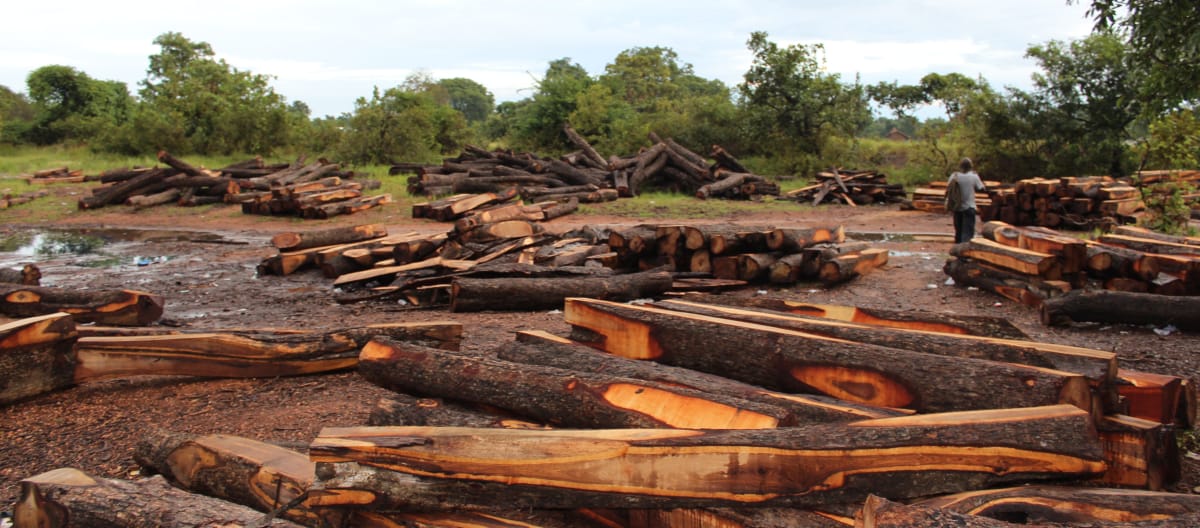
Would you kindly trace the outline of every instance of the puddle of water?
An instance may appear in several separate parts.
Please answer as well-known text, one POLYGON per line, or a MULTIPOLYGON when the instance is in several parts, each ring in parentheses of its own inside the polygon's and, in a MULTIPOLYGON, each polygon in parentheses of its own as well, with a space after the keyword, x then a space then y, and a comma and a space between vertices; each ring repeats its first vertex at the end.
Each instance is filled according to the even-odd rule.
POLYGON ((856 240, 874 242, 953 242, 953 234, 929 233, 900 233, 878 232, 846 232, 846 238, 856 240))
POLYGON ((136 257, 132 263, 126 258, 109 255, 103 250, 115 244, 130 243, 180 242, 226 242, 222 236, 214 233, 162 230, 116 229, 79 229, 71 230, 16 231, 0 235, 0 266, 11 266, 32 262, 37 262, 70 257, 73 265, 89 267, 111 267, 125 264, 144 265, 136 257))

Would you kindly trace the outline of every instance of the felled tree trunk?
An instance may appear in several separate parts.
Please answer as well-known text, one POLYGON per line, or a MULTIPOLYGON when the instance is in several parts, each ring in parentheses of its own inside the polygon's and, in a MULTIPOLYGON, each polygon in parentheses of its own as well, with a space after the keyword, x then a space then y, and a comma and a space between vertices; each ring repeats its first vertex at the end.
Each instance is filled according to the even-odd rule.
POLYGON ((383 237, 387 235, 386 228, 381 224, 361 225, 306 232, 283 232, 272 236, 272 245, 282 252, 300 251, 304 249, 344 244, 383 237))
POLYGON ((369 381, 389 389, 491 405, 537 420, 567 427, 600 428, 649 427, 716 427, 734 429, 795 425, 795 417, 780 407, 642 380, 543 366, 523 364, 437 350, 380 338, 369 343, 359 356, 359 371, 369 381))
POLYGON ((601 277, 565 278, 512 278, 482 279, 465 277, 455 279, 452 286, 451 312, 466 312, 490 310, 510 310, 533 311, 561 308, 566 298, 580 296, 620 301, 625 301, 658 296, 672 288, 671 273, 659 271, 644 272, 601 277))
POLYGON ((1042 305, 1041 320, 1044 325, 1064 325, 1072 321, 1129 324, 1173 325, 1183 330, 1191 331, 1200 330, 1200 297, 1164 296, 1160 295, 1099 290, 1075 290, 1064 295, 1046 300, 1042 305))
POLYGON ((471 408, 461 404, 437 398, 419 398, 400 393, 394 393, 381 399, 371 411, 367 424, 373 426, 416 426, 510 428, 545 428, 549 426, 517 417, 486 405, 487 411, 471 408))
POLYGON ((582 330, 579 339, 614 354, 656 361, 713 373, 780 391, 817 393, 871 405, 906 408, 922 412, 1036 406, 1068 402, 1082 409, 1091 409, 1092 399, 1086 379, 1077 374, 989 361, 947 357, 850 342, 797 331, 664 310, 660 308, 627 305, 588 299, 568 299, 564 311, 565 321, 582 330), (980 383, 987 383, 988 391, 978 391, 980 383))
POLYGON ((214 527, 233 528, 264 526, 275 528, 301 528, 299 524, 277 518, 263 525, 264 513, 225 501, 197 495, 171 487, 161 476, 134 482, 94 477, 74 468, 62 468, 37 475, 22 481, 20 498, 14 510, 14 524, 21 527, 50 526, 85 528, 114 528, 154 526, 164 528, 214 527))
POLYGON ((533 430, 403 427, 371 428, 326 428, 310 447, 310 456, 317 464, 319 494, 313 503, 330 506, 353 503, 365 507, 421 510, 454 508, 475 509, 497 506, 556 508, 648 508, 758 506, 798 506, 863 500, 870 492, 896 498, 961 491, 1021 480, 1087 476, 1104 470, 1089 414, 1066 405, 1032 409, 999 410, 879 419, 859 422, 752 431, 655 429, 577 430, 533 430))
POLYGON ((577 342, 540 331, 522 331, 517 333, 517 340, 499 347, 496 351, 498 357, 505 360, 534 365, 540 365, 656 382, 674 386, 683 387, 783 407, 796 416, 798 422, 804 424, 858 420, 903 415, 899 410, 861 405, 819 396, 791 394, 770 391, 723 377, 647 361, 633 360, 605 353, 577 342))
POLYGON ((56 313, 23 319, 0 325, 0 405, 5 405, 16 401, 71 385, 75 366, 71 352, 77 335, 75 324, 71 316, 63 313, 56 313))
POLYGON ((1004 519, 1020 518, 1030 523, 1132 522, 1162 519, 1200 513, 1200 496, 1192 494, 1170 493, 1127 489, 1036 485, 959 493, 920 501, 917 505, 985 517, 1004 519))
POLYGON ((152 324, 161 317, 163 312, 163 296, 132 290, 86 290, 0 284, 0 313, 12 317, 26 317, 61 312, 72 313, 76 322, 85 323, 92 322, 105 325, 141 326, 152 324))

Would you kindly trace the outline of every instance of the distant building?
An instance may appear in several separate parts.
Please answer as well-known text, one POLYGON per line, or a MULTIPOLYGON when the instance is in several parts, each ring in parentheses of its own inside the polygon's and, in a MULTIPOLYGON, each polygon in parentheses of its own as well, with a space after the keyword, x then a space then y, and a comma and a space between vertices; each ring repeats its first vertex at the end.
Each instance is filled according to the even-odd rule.
POLYGON ((910 139, 909 136, 898 130, 898 129, 894 127, 885 135, 889 140, 896 141, 907 141, 910 139))

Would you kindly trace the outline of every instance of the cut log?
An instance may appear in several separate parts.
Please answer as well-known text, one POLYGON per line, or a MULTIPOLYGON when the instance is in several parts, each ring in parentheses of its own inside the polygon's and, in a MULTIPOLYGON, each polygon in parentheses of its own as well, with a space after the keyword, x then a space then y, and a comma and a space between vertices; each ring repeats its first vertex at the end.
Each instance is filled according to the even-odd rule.
MULTIPOLYGON (((308 491, 313 482, 315 465, 302 453, 250 439, 218 434, 200 436, 180 434, 154 433, 141 440, 134 450, 133 459, 153 474, 161 474, 181 489, 225 500, 263 512, 270 512, 292 503, 308 491)), ((317 512, 300 503, 283 510, 281 517, 309 526, 334 523, 338 515, 332 511, 317 512)))
POLYGON ((373 426, 412 426, 510 428, 547 428, 548 426, 516 417, 491 406, 485 412, 467 407, 464 405, 436 398, 418 398, 404 394, 396 393, 382 398, 371 411, 367 424, 373 426))
POLYGON ((1125 489, 1034 485, 988 490, 972 491, 919 501, 916 505, 978 516, 1029 523, 1131 522, 1151 520, 1162 520, 1184 515, 1200 513, 1200 495, 1125 489))
POLYGON ((1006 319, 982 316, 966 316, 954 314, 914 311, 898 311, 842 305, 818 304, 765 297, 734 298, 723 296, 705 299, 715 304, 754 307, 800 315, 893 328, 1010 339, 1029 340, 1029 336, 1006 319))
POLYGON ((1124 324, 1150 324, 1160 326, 1173 325, 1185 331, 1200 331, 1200 297, 1181 297, 1099 290, 1075 290, 1064 295, 1045 300, 1041 310, 1041 322, 1048 326, 1068 324, 1072 322, 1094 322, 1124 324))
POLYGON ((906 505, 873 495, 866 499, 863 507, 855 517, 854 527, 859 528, 909 528, 932 527, 978 528, 1015 528, 1019 525, 986 517, 977 516, 921 505, 906 505))
POLYGON ((74 369, 72 351, 77 334, 75 324, 70 314, 56 313, 17 320, 0 325, 0 406, 70 385, 74 369))
POLYGON ((1123 415, 1108 415, 1098 422, 1097 426, 1107 468, 1104 474, 1094 480, 1105 485, 1142 488, 1152 490, 1162 490, 1180 479, 1180 457, 1173 427, 1159 423, 1123 415))
MULTIPOLYGON (((1117 386, 1118 392, 1128 405, 1125 414, 1138 418, 1166 424, 1175 423, 1181 411, 1181 407, 1186 404, 1183 384, 1185 380, 1181 377, 1118 369, 1117 386)), ((1184 423, 1179 425, 1186 428, 1188 424, 1184 423)))
POLYGON ((1052 255, 1045 253, 1006 246, 984 238, 975 238, 968 242, 957 244, 952 247, 951 254, 958 257, 975 259, 1008 270, 1049 280, 1058 280, 1062 278, 1062 267, 1058 260, 1052 255))
POLYGON ((151 526, 166 528, 214 527, 229 528, 247 528, 264 526, 274 528, 301 528, 300 524, 278 519, 263 523, 264 513, 225 501, 196 495, 173 487, 160 476, 134 482, 94 477, 74 468, 62 468, 40 474, 21 481, 20 497, 14 508, 14 522, 17 527, 63 526, 129 528, 151 526))
POLYGON ((1040 368, 973 359, 953 358, 845 341, 803 332, 655 308, 576 298, 566 300, 564 320, 575 327, 584 329, 578 340, 617 355, 638 359, 648 359, 717 374, 779 391, 816 393, 870 405, 913 409, 920 412, 1038 406, 1066 402, 1090 411, 1092 404, 1087 382, 1081 375, 1040 368), (977 391, 982 379, 987 381, 988 391, 977 391))
POLYGON ((309 232, 285 232, 276 234, 272 238, 272 245, 281 251, 296 251, 311 248, 344 244, 379 238, 387 236, 386 228, 381 224, 367 224, 354 226, 334 228, 309 232))
POLYGON ((738 308, 676 300, 666 300, 653 305, 673 310, 784 328, 850 341, 879 345, 932 354, 1015 363, 1082 374, 1095 387, 1109 389, 1116 383, 1117 363, 1116 353, 1078 347, 1030 341, 873 326, 763 310, 738 308))
POLYGON ((468 312, 490 310, 510 310, 533 311, 559 309, 568 297, 583 296, 618 301, 625 301, 658 296, 671 289, 672 279, 670 272, 652 270, 636 273, 597 277, 521 278, 504 278, 488 279, 465 277, 455 279, 452 285, 452 299, 450 308, 452 312, 468 312))
POLYGON ((37 266, 33 264, 25 264, 20 269, 4 268, 0 268, 0 283, 7 283, 24 285, 29 286, 36 286, 40 285, 41 272, 37 266))
POLYGON ((887 264, 889 251, 883 248, 872 248, 857 253, 841 255, 822 263, 818 273, 818 277, 824 285, 829 286, 847 282, 887 264))
POLYGON ((354 367, 360 349, 375 336, 384 336, 398 340, 419 342, 444 348, 457 348, 462 334, 461 323, 436 321, 415 323, 389 323, 341 329, 318 333, 286 334, 264 334, 247 332, 205 333, 80 338, 76 346, 75 383, 133 375, 178 375, 208 377, 267 377, 308 374, 354 367))
POLYGON ((494 223, 481 225, 459 235, 461 241, 485 243, 508 239, 527 237, 541 233, 543 229, 540 224, 524 220, 507 220, 494 223))
POLYGON ((163 314, 163 296, 132 290, 87 290, 4 284, 0 284, 0 314, 12 317, 27 317, 62 312, 71 314, 78 323, 92 322, 103 325, 140 326, 148 325, 158 320, 163 314))
POLYGON ((406 427, 324 429, 310 447, 310 457, 319 464, 311 504, 419 510, 455 508, 474 509, 499 506, 518 508, 649 508, 755 506, 793 506, 858 501, 871 492, 897 498, 961 491, 1008 482, 1093 475, 1105 469, 1088 413, 1067 406, 915 416, 755 431, 652 429, 580 430, 532 430, 406 427))
POLYGON ((844 227, 840 225, 833 228, 799 228, 777 229, 770 230, 767 234, 767 247, 774 251, 781 251, 787 253, 793 253, 819 243, 839 243, 845 242, 844 227))
POLYGON ((992 221, 984 224, 982 231, 985 237, 1002 244, 1057 256, 1060 260, 1063 274, 1077 273, 1084 270, 1087 262, 1087 243, 1080 239, 1059 234, 1049 229, 1035 228, 1018 228, 999 221, 992 221))
POLYGON ((1110 245, 1132 249, 1148 253, 1152 253, 1200 258, 1200 246, 1170 242, 1156 239, 1122 235, 1108 234, 1100 237, 1099 242, 1110 245))
POLYGON ((959 287, 975 287, 985 291, 989 291, 1023 305, 1035 308, 1040 307, 1045 300, 1065 293, 1071 290, 1070 284, 1064 282, 1043 280, 1035 275, 1026 275, 968 258, 951 258, 944 264, 943 271, 954 280, 955 285, 959 287))
POLYGON ((610 168, 608 163, 592 146, 588 141, 576 132, 570 124, 564 124, 564 132, 570 141, 583 152, 586 158, 591 161, 594 167, 607 170, 610 168))
POLYGON ((378 338, 367 344, 359 357, 359 371, 368 381, 397 392, 415 392, 428 396, 447 398, 495 406, 538 421, 571 428, 649 428, 664 427, 728 429, 769 428, 796 425, 796 417, 781 407, 643 380, 536 365, 523 364, 445 351, 378 338))
POLYGON ((522 331, 517 333, 517 340, 499 347, 496 351, 498 357, 508 361, 561 368, 649 381, 698 390, 783 407, 796 416, 799 423, 818 423, 856 420, 902 415, 901 411, 855 404, 818 396, 789 394, 770 391, 723 377, 647 361, 639 361, 608 354, 574 341, 540 331, 522 331))
POLYGON ((1131 226, 1117 226, 1112 229, 1112 234, 1121 235, 1138 238, 1155 240, 1175 244, 1200 247, 1200 237, 1191 236, 1169 235, 1141 227, 1131 226))

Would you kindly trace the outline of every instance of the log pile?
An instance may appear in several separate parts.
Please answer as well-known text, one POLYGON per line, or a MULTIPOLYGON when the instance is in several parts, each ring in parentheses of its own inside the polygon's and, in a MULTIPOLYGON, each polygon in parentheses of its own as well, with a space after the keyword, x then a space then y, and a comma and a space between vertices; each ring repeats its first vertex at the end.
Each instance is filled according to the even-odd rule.
MULTIPOLYGON (((1073 291, 1105 290, 1152 295, 1151 299, 1164 296, 1200 296, 1200 238, 1164 235, 1133 226, 1117 226, 1112 233, 1102 235, 1095 239, 1080 239, 1040 227, 1016 227, 1003 222, 991 221, 982 226, 983 237, 955 245, 950 252, 956 257, 948 260, 944 270, 960 286, 974 286, 1031 307, 1042 308, 1044 303, 1073 291)), ((1130 313, 1130 322, 1146 319, 1130 313)), ((1181 315, 1164 318, 1165 324, 1181 315)), ((1057 315, 1046 319, 1062 320, 1057 315)))
MULTIPOLYGON (((914 189, 910 200, 905 206, 917 210, 940 214, 947 213, 945 206, 945 192, 948 186, 948 181, 933 181, 924 186, 914 189)), ((975 197, 977 210, 982 211, 992 205, 990 193, 976 192, 975 197)), ((1012 186, 998 181, 984 181, 984 184, 989 191, 1007 189, 1012 186)))
POLYGON ((190 206, 224 203, 240 204, 245 214, 282 214, 313 218, 323 218, 362 211, 391 202, 390 194, 365 196, 362 191, 379 188, 379 182, 370 180, 346 181, 354 177, 353 171, 342 171, 338 164, 322 160, 306 164, 301 160, 293 164, 265 164, 260 157, 214 170, 195 167, 165 151, 159 151, 158 158, 166 167, 144 168, 122 168, 106 171, 97 178, 103 185, 93 189, 91 195, 80 198, 77 205, 82 210, 122 204, 138 208, 167 204, 190 206))
MULTIPOLYGON (((259 275, 287 275, 307 268, 318 268, 344 292, 338 300, 345 303, 372 300, 400 300, 413 307, 447 306, 453 311, 504 310, 538 310, 559 308, 566 297, 581 296, 626 300, 662 295, 666 291, 706 291, 769 283, 783 286, 801 281, 818 281, 828 288, 849 281, 887 264, 888 252, 863 242, 846 242, 842 228, 759 228, 729 225, 641 225, 623 229, 590 228, 550 235, 529 214, 539 211, 531 206, 502 203, 459 218, 449 232, 430 234, 407 233, 391 236, 378 224, 303 233, 281 233, 274 238, 277 253, 264 259, 258 266, 259 275), (303 236, 312 244, 293 244, 303 236)), ((452 211, 448 206, 431 210, 452 211)))
MULTIPOLYGON (((1200 505, 1192 496, 1157 492, 1179 477, 1173 427, 1192 427, 1196 414, 1181 378, 1122 370, 1114 353, 1019 339, 1000 322, 917 313, 896 315, 839 307, 778 302, 775 310, 677 300, 640 306, 573 297, 565 305, 564 318, 573 330, 568 338, 531 329, 489 351, 464 352, 376 335, 358 347, 357 367, 363 377, 396 393, 380 401, 366 426, 327 427, 309 444, 308 455, 247 439, 222 435, 149 434, 136 449, 135 460, 158 478, 133 482, 99 480, 63 469, 25 479, 16 511, 18 525, 51 525, 65 514, 78 518, 126 499, 190 514, 227 500, 260 511, 259 527, 270 521, 306 526, 854 526, 926 526, 928 519, 950 519, 957 526, 1006 526, 999 519, 1106 525, 1148 519, 1173 527, 1195 522, 1200 505), (136 489, 166 481, 179 488, 161 491, 153 502, 136 489), (1021 485, 1063 481, 1071 486, 1021 485), (190 501, 181 489, 207 497, 190 501)), ((17 335, 0 330, 0 338, 32 347, 57 340, 75 328, 61 325, 17 335)))
POLYGON ((86 181, 87 177, 82 169, 71 170, 66 166, 52 168, 35 171, 30 174, 24 174, 21 177, 31 184, 72 183, 78 183, 86 181))
POLYGON ((1036 178, 1020 180, 1010 188, 1000 188, 991 193, 992 207, 979 209, 982 221, 998 220, 1012 225, 1087 230, 1099 227, 1104 228, 1134 222, 1138 213, 1145 209, 1140 191, 1126 180, 1103 176, 1065 177, 1056 179, 1036 178))
POLYGON ((489 151, 469 144, 459 156, 446 159, 439 165, 406 162, 393 164, 389 174, 410 174, 407 191, 414 196, 439 196, 463 194, 498 193, 514 187, 526 201, 567 201, 573 199, 583 204, 615 200, 619 197, 631 197, 651 188, 694 194, 701 198, 748 199, 764 195, 777 195, 780 187, 769 178, 751 173, 732 155, 716 144, 710 150, 712 161, 668 138, 650 133, 653 144, 632 155, 603 157, 580 135, 568 125, 563 129, 566 136, 579 150, 554 158, 503 150, 489 151))
POLYGON ((817 205, 823 203, 838 203, 853 206, 880 203, 899 203, 904 201, 905 192, 901 184, 889 184, 885 174, 872 170, 834 169, 818 172, 814 183, 788 192, 784 196, 795 201, 817 205))

